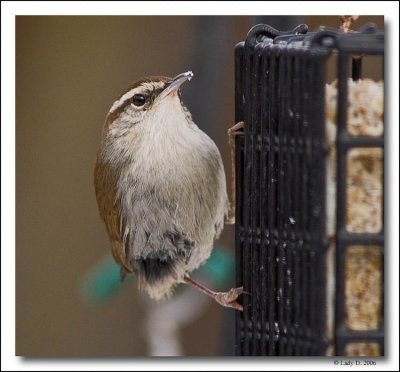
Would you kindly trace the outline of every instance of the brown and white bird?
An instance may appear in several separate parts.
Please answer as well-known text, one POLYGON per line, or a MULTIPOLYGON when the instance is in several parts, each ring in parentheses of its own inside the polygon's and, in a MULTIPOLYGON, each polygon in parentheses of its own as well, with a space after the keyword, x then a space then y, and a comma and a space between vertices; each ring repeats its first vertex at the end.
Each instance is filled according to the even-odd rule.
POLYGON ((192 78, 194 74, 190 71, 172 78, 158 76, 146 78, 134 82, 113 104, 106 118, 95 168, 95 189, 100 214, 105 224, 111 243, 113 257, 121 268, 121 279, 128 273, 134 273, 138 276, 140 288, 146 291, 151 298, 158 300, 168 297, 177 283, 186 283, 194 286, 213 298, 221 305, 242 310, 241 305, 235 301, 242 292, 242 288, 234 288, 227 292, 214 292, 191 279, 188 275, 203 263, 210 255, 214 241, 220 234, 229 210, 224 169, 220 153, 214 142, 192 121, 191 114, 181 101, 179 89, 182 83, 192 78))

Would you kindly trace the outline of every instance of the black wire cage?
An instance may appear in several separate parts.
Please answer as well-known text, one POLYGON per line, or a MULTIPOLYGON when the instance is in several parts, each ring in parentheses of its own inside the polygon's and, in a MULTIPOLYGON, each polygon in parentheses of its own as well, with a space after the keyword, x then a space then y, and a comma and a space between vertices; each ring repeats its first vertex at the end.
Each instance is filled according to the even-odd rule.
MULTIPOLYGON (((349 76, 353 81, 362 80, 363 60, 369 56, 379 56, 383 62, 384 35, 371 24, 356 32, 344 33, 331 28, 309 33, 306 25, 301 25, 288 32, 280 32, 267 25, 257 25, 250 30, 245 41, 238 44, 235 50, 235 122, 244 122, 244 132, 236 137, 236 233, 237 284, 250 294, 242 296, 244 311, 236 314, 236 355, 365 355, 383 355, 383 196, 377 199, 379 204, 375 209, 381 222, 376 230, 348 229, 349 199, 353 197, 349 192, 349 155, 352 150, 379 149, 382 153, 378 160, 380 164, 380 186, 383 190, 383 130, 374 136, 353 133, 348 127, 349 76), (350 259, 346 253, 354 246, 363 254, 373 252, 372 257, 377 257, 377 291, 371 295, 378 297, 374 324, 366 327, 352 327, 349 321, 353 284, 348 277, 356 266, 345 266, 350 259), (326 91, 326 78, 329 58, 336 58, 335 130, 330 143, 327 126, 326 91), (358 344, 371 351, 350 351, 358 344), (334 183, 329 185, 330 172, 335 175, 334 183), (329 170, 330 160, 335 165, 329 170), (328 188, 335 189, 330 196, 328 188)), ((356 301, 358 308, 369 305, 361 302, 363 297, 356 301)), ((379 66, 383 73, 383 63, 379 66)))

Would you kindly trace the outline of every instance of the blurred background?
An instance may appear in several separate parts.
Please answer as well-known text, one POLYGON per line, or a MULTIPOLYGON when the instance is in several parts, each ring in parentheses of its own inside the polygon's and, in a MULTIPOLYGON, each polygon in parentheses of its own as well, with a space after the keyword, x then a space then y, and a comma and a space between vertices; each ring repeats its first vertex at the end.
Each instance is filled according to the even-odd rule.
MULTIPOLYGON (((149 75, 173 76, 191 69, 196 77, 183 88, 183 98, 199 127, 215 141, 221 152, 229 181, 231 171, 226 131, 234 122, 234 65, 233 50, 236 43, 245 39, 248 30, 257 23, 266 23, 285 31, 305 22, 312 31, 321 25, 339 27, 339 17, 243 17, 196 16, 174 17, 125 17, 16 16, 16 342, 16 354, 26 356, 129 356, 174 355, 203 356, 234 355, 234 310, 225 309, 189 288, 180 288, 171 300, 162 304, 152 302, 138 292, 134 277, 124 285, 118 284, 118 271, 112 262, 107 235, 98 214, 93 185, 93 170, 104 117, 114 101, 131 81, 149 75)), ((202 281, 219 290, 226 290, 234 285, 234 256, 233 226, 226 226, 210 263, 197 275, 202 281)), ((383 17, 361 17, 353 25, 354 30, 368 22, 375 22, 379 29, 383 29, 383 17)))

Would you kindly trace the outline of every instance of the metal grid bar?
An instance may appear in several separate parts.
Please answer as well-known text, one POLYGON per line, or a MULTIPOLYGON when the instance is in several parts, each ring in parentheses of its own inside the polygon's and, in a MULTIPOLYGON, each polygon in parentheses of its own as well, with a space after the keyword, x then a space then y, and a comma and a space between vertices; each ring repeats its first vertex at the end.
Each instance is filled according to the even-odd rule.
MULTIPOLYGON (((235 152, 236 195, 235 221, 236 225, 235 231, 236 253, 236 282, 243 286, 243 277, 242 273, 243 263, 243 222, 243 212, 244 198, 243 194, 244 154, 244 136, 240 134, 235 137, 235 152)), ((240 42, 235 48, 235 119, 236 123, 240 122, 244 120, 243 106, 244 106, 244 89, 243 76, 244 66, 243 62, 244 54, 244 42, 240 42)), ((245 333, 244 321, 238 312, 236 312, 236 339, 239 340, 236 344, 235 351, 238 356, 241 353, 244 346, 242 341, 248 337, 245 333)))
MULTIPOLYGON (((236 225, 237 283, 252 295, 243 297, 244 312, 236 315, 237 334, 236 355, 324 355, 326 351, 325 326, 326 271, 325 267, 327 243, 325 220, 325 180, 327 149, 325 138, 324 90, 325 78, 325 59, 334 49, 339 50, 338 74, 339 78, 337 158, 337 186, 336 313, 335 335, 336 339, 336 354, 343 355, 347 341, 377 341, 383 351, 383 327, 375 332, 350 332, 344 326, 344 251, 350 244, 383 245, 383 231, 379 234, 349 234, 344 227, 346 184, 346 157, 348 149, 356 147, 383 147, 383 138, 352 137, 345 129, 347 93, 347 65, 350 54, 355 53, 380 55, 383 51, 383 34, 374 34, 368 29, 369 34, 355 34, 350 37, 327 30, 316 34, 279 36, 279 32, 265 25, 257 25, 250 31, 245 43, 238 44, 235 51, 235 72, 236 122, 245 121, 245 134, 237 137, 236 158, 237 191, 236 225)), ((362 76, 362 60, 355 58, 352 64, 352 77, 356 80, 362 76)))

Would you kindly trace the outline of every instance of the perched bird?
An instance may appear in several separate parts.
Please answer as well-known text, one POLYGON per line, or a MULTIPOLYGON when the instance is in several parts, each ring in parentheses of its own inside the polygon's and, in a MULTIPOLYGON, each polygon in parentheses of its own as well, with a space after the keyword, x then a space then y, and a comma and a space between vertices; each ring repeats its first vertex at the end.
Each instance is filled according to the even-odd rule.
POLYGON ((242 306, 235 300, 243 292, 242 288, 233 288, 227 292, 215 292, 194 281, 188 276, 210 256, 214 241, 220 234, 229 211, 225 175, 221 156, 215 144, 192 120, 191 114, 182 102, 179 89, 181 84, 193 77, 191 70, 172 78, 158 76, 141 79, 135 82, 115 101, 106 117, 95 169, 95 189, 99 210, 110 238, 113 257, 121 268, 121 280, 128 273, 135 273, 139 281, 139 287, 148 293, 151 298, 158 300, 168 297, 178 283, 190 284, 213 298, 221 305, 241 310, 242 306))

